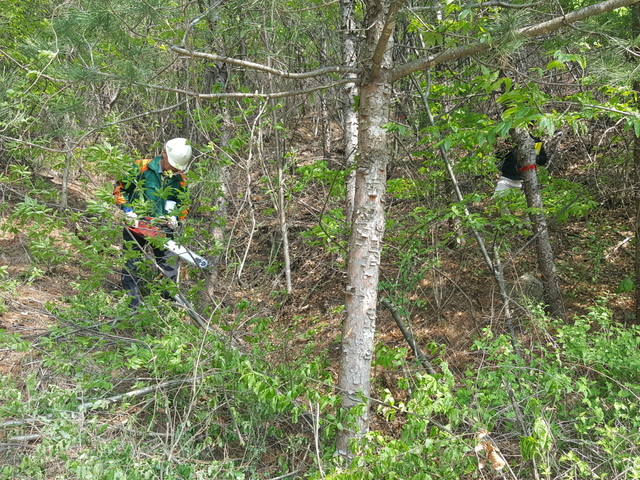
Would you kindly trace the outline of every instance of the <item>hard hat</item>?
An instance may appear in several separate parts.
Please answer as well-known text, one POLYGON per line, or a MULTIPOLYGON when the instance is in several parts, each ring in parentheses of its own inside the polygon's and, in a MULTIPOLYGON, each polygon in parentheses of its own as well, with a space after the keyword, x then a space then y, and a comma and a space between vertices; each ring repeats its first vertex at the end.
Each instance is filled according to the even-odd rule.
POLYGON ((187 140, 184 138, 175 138, 166 142, 165 147, 169 164, 175 168, 180 169, 184 169, 187 165, 192 155, 192 150, 191 146, 187 144, 187 140))

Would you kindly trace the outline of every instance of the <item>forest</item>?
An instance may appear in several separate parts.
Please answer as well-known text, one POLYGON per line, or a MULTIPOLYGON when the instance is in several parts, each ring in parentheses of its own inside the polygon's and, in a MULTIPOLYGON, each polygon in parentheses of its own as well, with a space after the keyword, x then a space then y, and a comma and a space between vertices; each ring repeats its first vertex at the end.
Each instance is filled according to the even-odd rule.
POLYGON ((0 14, 0 480, 385 479, 640 479, 640 68, 640 3, 636 0, 271 0, 2 0, 0 14), (185 138, 191 154, 182 171, 186 186, 178 201, 189 207, 172 240, 192 251, 178 259, 179 273, 170 278, 153 253, 171 243, 164 233, 150 238, 136 262, 142 302, 135 310, 122 283, 133 259, 126 233, 131 221, 113 191, 127 186, 136 161, 163 157, 173 138, 185 138), (510 160, 518 178, 506 174, 510 160))

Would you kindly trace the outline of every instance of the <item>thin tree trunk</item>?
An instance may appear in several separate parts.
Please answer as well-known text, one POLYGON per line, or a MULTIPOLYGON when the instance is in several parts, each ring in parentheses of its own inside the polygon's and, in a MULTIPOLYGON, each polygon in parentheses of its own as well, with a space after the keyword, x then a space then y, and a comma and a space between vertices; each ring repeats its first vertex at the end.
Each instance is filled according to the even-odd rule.
MULTIPOLYGON (((635 231, 635 261, 634 266, 635 280, 635 318, 636 324, 640 324, 640 193, 636 193, 636 208, 635 231)), ((640 152, 640 145, 634 145, 634 155, 637 185, 640 185, 640 152)), ((636 139, 636 144, 640 142, 640 139, 636 139)))
POLYGON ((565 311, 554 261, 554 256, 550 241, 546 217, 543 212, 543 205, 536 170, 536 154, 534 141, 526 130, 519 128, 514 128, 510 133, 513 140, 518 146, 517 154, 518 166, 522 170, 523 187, 528 207, 536 210, 529 216, 532 221, 533 232, 536 236, 536 247, 539 267, 543 278, 544 291, 549 307, 549 313, 554 317, 565 318, 565 311))
POLYGON ((68 207, 68 188, 71 165, 72 153, 73 148, 71 139, 69 137, 65 137, 65 167, 63 173, 61 189, 61 196, 60 203, 61 207, 68 207))
MULTIPOLYGON (((495 264, 491 259, 483 239, 478 230, 471 226, 470 228, 478 244, 484 259, 493 274, 498 286, 503 302, 504 312, 506 320, 506 325, 510 335, 510 339, 515 352, 520 358, 520 351, 516 336, 511 314, 510 297, 507 288, 503 269, 497 249, 494 252, 495 264)), ((453 200, 460 202, 464 200, 448 154, 443 145, 439 145, 439 151, 447 171, 449 182, 453 191, 453 200)), ((431 75, 430 70, 427 70, 427 87, 424 93, 415 80, 412 78, 417 89, 421 94, 426 113, 431 126, 436 127, 435 120, 431 111, 429 99, 431 86, 431 75)), ((466 205, 464 205, 464 215, 469 219, 471 215, 466 205)))
MULTIPOLYGON (((208 271, 206 292, 212 302, 215 297, 219 287, 219 269, 221 262, 223 253, 224 237, 227 213, 227 201, 229 177, 228 167, 222 161, 221 164, 214 167, 218 174, 218 178, 220 187, 211 200, 212 205, 215 209, 215 215, 216 219, 210 225, 209 232, 218 252, 211 259, 211 264, 208 271)), ((232 130, 227 107, 221 107, 221 115, 223 124, 220 139, 220 144, 223 149, 228 146, 232 130)))
MULTIPOLYGON (((292 293, 292 288, 290 253, 288 238, 288 227, 285 208, 284 175, 284 159, 282 154, 280 132, 277 127, 278 119, 275 99, 271 99, 270 102, 272 110, 273 129, 275 140, 275 155, 278 183, 277 198, 276 205, 281 236, 287 293, 292 293)), ((268 74, 270 94, 274 91, 272 75, 268 74)), ((267 51, 270 50, 268 34, 264 34, 267 51)), ((267 57, 267 65, 271 68, 271 57, 267 57)))
MULTIPOLYGON (((323 156, 326 160, 330 157, 331 145, 331 127, 330 116, 327 98, 327 95, 324 91, 320 96, 322 124, 322 140, 323 156)), ((327 64, 327 41, 325 37, 322 42, 321 60, 322 60, 321 64, 327 64)))
MULTIPOLYGON (((276 157, 278 176, 278 212, 280 231, 282 237, 283 255, 287 294, 292 292, 292 280, 291 271, 290 252, 288 238, 288 226, 285 209, 286 205, 285 199, 284 172, 284 162, 279 143, 280 139, 276 129, 276 157)), ((275 119, 275 108, 274 110, 274 121, 275 119)))
MULTIPOLYGON (((346 201, 345 212, 347 224, 351 225, 353 218, 355 195, 355 167, 358 141, 358 118, 356 110, 356 99, 359 93, 358 85, 354 82, 346 84, 344 92, 344 104, 343 113, 344 131, 343 135, 345 152, 345 166, 347 171, 346 180, 346 201)), ((357 43, 354 7, 354 0, 341 0, 342 31, 344 32, 344 67, 353 67, 357 66, 357 43)), ((348 78, 356 78, 357 74, 348 74, 348 78)))

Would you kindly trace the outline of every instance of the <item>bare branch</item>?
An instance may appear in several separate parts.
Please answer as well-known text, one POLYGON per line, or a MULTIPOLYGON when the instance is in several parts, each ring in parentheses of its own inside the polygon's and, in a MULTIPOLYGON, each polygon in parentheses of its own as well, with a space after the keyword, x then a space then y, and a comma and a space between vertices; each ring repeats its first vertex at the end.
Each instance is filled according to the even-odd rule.
POLYGON ((153 114, 163 113, 174 109, 186 103, 188 100, 183 100, 176 104, 165 107, 158 109, 146 111, 129 117, 106 123, 100 125, 90 130, 83 135, 76 143, 77 144, 81 143, 85 138, 95 132, 103 129, 109 126, 127 122, 135 119, 153 114))
POLYGON ((579 106, 585 108, 591 108, 618 114, 622 116, 640 118, 640 113, 636 111, 624 111, 612 108, 599 105, 591 104, 583 104, 576 102, 560 102, 561 104, 566 105, 572 105, 579 106))
POLYGON ((0 139, 4 141, 12 141, 20 143, 27 146, 37 148, 53 153, 66 153, 67 151, 66 149, 62 150, 63 149, 55 149, 36 144, 31 142, 11 137, 3 135, 0 135, 0 139))
MULTIPOLYGON (((542 2, 536 2, 524 4, 513 4, 498 0, 491 0, 485 2, 462 5, 460 9, 470 9, 489 8, 498 7, 508 9, 522 9, 537 6, 542 2)), ((442 9, 442 6, 421 6, 417 7, 411 7, 410 11, 414 12, 433 11, 440 9, 442 9)))
POLYGON ((83 403, 78 406, 78 411, 81 412, 96 409, 103 409, 111 403, 118 402, 122 400, 132 398, 150 393, 154 393, 162 389, 178 386, 181 388, 186 386, 190 387, 203 378, 202 376, 189 377, 189 378, 165 381, 158 384, 127 392, 122 394, 116 395, 106 398, 83 403))
POLYGON ((77 140, 71 148, 67 149, 58 149, 47 147, 43 145, 39 145, 22 139, 1 135, 0 136, 0 140, 17 142, 24 145, 53 153, 66 153, 74 149, 76 145, 80 144, 84 139, 90 135, 107 127, 130 121, 141 117, 170 111, 186 103, 186 99, 176 104, 165 107, 159 109, 146 111, 126 118, 102 124, 88 131, 77 140))
POLYGON ((208 9, 202 13, 197 17, 191 21, 185 31, 182 41, 183 44, 185 44, 188 35, 191 29, 197 25, 203 18, 210 14, 213 10, 217 8, 222 4, 222 0, 217 0, 216 2, 212 2, 208 9))
POLYGON ((379 302, 389 310, 393 318, 403 335, 405 339, 411 347, 425 369, 430 375, 436 375, 437 373, 416 342, 414 336, 407 328, 399 313, 391 301, 383 297, 379 302))
POLYGON ((316 5, 305 8, 294 10, 296 13, 306 11, 320 9, 329 6, 333 4, 339 3, 340 0, 333 0, 326 3, 320 5, 316 5))
POLYGON ((536 6, 540 4, 540 2, 536 2, 524 4, 513 4, 497 0, 492 1, 482 2, 481 3, 464 5, 460 8, 465 9, 490 8, 497 7, 508 9, 522 9, 536 6))
MULTIPOLYGON (((18 67, 28 73, 30 72, 30 69, 23 65, 6 52, 0 48, 0 54, 4 56, 18 67)), ((53 83, 59 83, 65 85, 69 83, 67 80, 60 79, 46 75, 42 72, 37 72, 38 77, 45 79, 53 83)))
MULTIPOLYGON (((538 24, 518 29, 516 34, 526 38, 532 38, 553 32, 571 24, 599 14, 638 3, 640 0, 607 0, 596 4, 584 7, 564 15, 538 24)), ((445 62, 473 55, 490 49, 494 44, 488 42, 479 42, 462 47, 446 50, 441 53, 407 63, 395 68, 391 78, 393 82, 414 72, 426 69, 445 62)))
POLYGON ((193 91, 174 88, 151 84, 135 83, 137 85, 154 89, 176 93, 200 99, 207 100, 229 98, 257 98, 270 99, 291 97, 299 95, 303 95, 317 91, 328 89, 341 85, 354 82, 353 78, 336 81, 330 84, 315 86, 304 89, 270 93, 261 93, 257 91, 253 93, 233 92, 209 94, 203 94, 193 91))
POLYGON ((171 50, 179 54, 197 58, 201 58, 213 61, 217 61, 237 66, 272 74, 283 78, 294 79, 306 79, 326 75, 330 73, 360 73, 360 69, 338 66, 327 67, 307 72, 300 73, 296 73, 280 70, 257 63, 214 54, 189 50, 179 46, 172 46, 171 50))

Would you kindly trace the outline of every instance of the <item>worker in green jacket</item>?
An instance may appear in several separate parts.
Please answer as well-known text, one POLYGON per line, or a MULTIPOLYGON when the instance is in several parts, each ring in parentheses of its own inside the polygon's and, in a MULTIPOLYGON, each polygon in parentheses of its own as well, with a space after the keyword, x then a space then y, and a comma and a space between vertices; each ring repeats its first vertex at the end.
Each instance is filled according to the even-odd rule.
MULTIPOLYGON (((175 138, 166 142, 161 155, 150 159, 137 160, 123 178, 117 182, 114 192, 115 200, 125 221, 123 233, 124 244, 123 251, 126 259, 121 281, 124 289, 131 298, 130 305, 135 310, 142 303, 138 266, 143 256, 143 250, 151 238, 160 235, 171 238, 178 227, 178 223, 186 217, 189 208, 183 203, 186 192, 186 179, 182 172, 187 166, 192 156, 192 149, 185 138, 175 138)), ((177 281, 178 269, 173 253, 153 242, 152 246, 156 263, 166 277, 173 281, 177 281)), ((163 296, 169 299, 169 294, 165 292, 163 296)))

